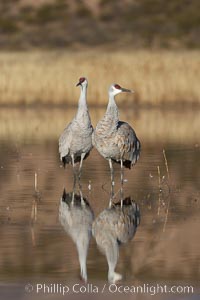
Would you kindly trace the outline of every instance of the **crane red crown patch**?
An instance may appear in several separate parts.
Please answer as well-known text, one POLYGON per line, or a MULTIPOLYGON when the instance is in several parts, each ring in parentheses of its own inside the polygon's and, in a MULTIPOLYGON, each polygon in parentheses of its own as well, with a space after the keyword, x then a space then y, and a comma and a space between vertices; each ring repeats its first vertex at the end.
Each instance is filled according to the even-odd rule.
POLYGON ((79 80, 80 83, 83 83, 85 81, 85 77, 81 77, 79 80))

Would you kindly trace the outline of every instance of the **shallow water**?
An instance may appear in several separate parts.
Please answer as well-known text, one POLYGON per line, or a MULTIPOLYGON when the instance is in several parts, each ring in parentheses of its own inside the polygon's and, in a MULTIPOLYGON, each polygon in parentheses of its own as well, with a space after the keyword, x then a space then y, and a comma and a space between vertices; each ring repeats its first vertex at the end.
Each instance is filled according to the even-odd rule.
MULTIPOLYGON (((192 285, 195 293, 183 294, 176 293, 170 298, 165 294, 158 293, 157 298, 162 299, 172 299, 175 296, 184 299, 195 299, 195 295, 199 292, 198 286, 200 275, 200 251, 199 236, 200 224, 199 220, 200 204, 200 142, 199 111, 187 112, 185 120, 188 125, 184 123, 184 116, 179 112, 145 111, 141 110, 133 116, 129 111, 121 110, 122 119, 127 121, 134 126, 142 144, 142 154, 134 169, 125 171, 125 177, 124 196, 133 198, 140 208, 141 222, 132 241, 119 247, 120 254, 116 269, 123 277, 121 284, 126 285, 158 284, 175 285, 192 285), (189 131, 180 128, 190 126, 189 131), (165 148, 166 161, 163 154, 165 148)), ((83 284, 80 280, 79 262, 75 244, 59 222, 59 210, 60 200, 64 187, 68 193, 73 191, 73 175, 71 165, 64 170, 59 161, 57 139, 62 129, 72 116, 75 110, 44 110, 40 111, 36 110, 23 111, 6 109, 4 113, 8 116, 4 124, 1 119, 0 142, 0 186, 1 190, 0 205, 0 237, 1 241, 0 254, 0 266, 1 296, 12 299, 14 295, 20 298, 34 298, 37 293, 24 291, 24 285, 28 283, 33 284, 44 282, 48 283, 83 284), (51 118, 55 113, 56 119, 51 118)), ((93 149, 88 159, 84 162, 81 182, 83 195, 89 203, 96 217, 108 206, 110 191, 110 177, 108 163, 93 149)), ((105 256, 97 248, 95 240, 91 238, 87 260, 88 282, 100 286, 107 282, 107 264, 105 256)), ((120 177, 119 166, 115 164, 115 201, 119 200, 120 177)), ((92 113, 96 120, 102 115, 104 111, 92 109, 92 113)), ((44 298, 48 296, 62 298, 60 294, 48 295, 42 292, 36 297, 44 298)), ((86 294, 78 293, 74 297, 95 296, 89 290, 86 294)), ((143 299, 148 299, 149 293, 134 296, 143 299)), ((104 294, 111 298, 117 295, 106 290, 104 294)), ((132 297, 129 293, 122 296, 132 297)), ((119 292, 116 297, 121 297, 119 292)))

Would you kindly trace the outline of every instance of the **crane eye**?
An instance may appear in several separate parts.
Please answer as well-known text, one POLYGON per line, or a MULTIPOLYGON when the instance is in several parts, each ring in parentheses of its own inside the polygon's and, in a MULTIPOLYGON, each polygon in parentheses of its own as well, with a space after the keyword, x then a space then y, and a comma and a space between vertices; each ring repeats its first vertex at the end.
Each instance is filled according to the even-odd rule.
POLYGON ((121 89, 121 87, 117 84, 116 84, 113 86, 117 89, 121 89))

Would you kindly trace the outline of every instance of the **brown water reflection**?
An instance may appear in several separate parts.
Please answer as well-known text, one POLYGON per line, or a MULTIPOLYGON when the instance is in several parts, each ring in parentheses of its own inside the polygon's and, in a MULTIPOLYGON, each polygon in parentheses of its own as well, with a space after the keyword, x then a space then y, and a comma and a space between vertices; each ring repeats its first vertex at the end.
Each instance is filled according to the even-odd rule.
MULTIPOLYGON (((126 183, 124 189, 124 196, 130 196, 139 204, 141 213, 141 223, 132 242, 121 247, 116 271, 124 276, 123 283, 130 284, 138 284, 149 282, 171 284, 191 284, 196 286, 200 277, 200 251, 199 236, 200 224, 199 220, 200 204, 200 155, 199 138, 200 134, 199 117, 199 112, 187 112, 186 119, 182 114, 173 112, 164 114, 159 111, 148 110, 134 115, 121 111, 121 117, 134 125, 137 133, 143 145, 141 158, 133 170, 125 172, 126 183), (165 149, 169 170, 169 180, 167 176, 165 161, 163 155, 163 148, 165 149), (170 199, 169 212, 165 230, 163 230, 166 219, 166 211, 170 199), (158 166, 160 170, 160 187, 159 189, 158 166), (140 116, 133 122, 134 116, 140 116)), ((25 282, 49 281, 66 282, 79 282, 79 263, 75 244, 66 234, 59 222, 58 215, 60 198, 65 187, 67 192, 71 192, 73 185, 73 175, 70 167, 65 170, 60 165, 58 154, 57 136, 70 118, 69 114, 64 121, 65 111, 46 111, 28 110, 22 116, 21 111, 11 110, 8 119, 8 113, 1 118, 0 141, 0 187, 1 191, 0 212, 0 237, 1 241, 0 254, 0 279, 3 284, 17 284, 25 282), (37 172, 37 188, 40 192, 35 195, 34 181, 37 172)), ((87 198, 96 216, 108 206, 110 187, 109 182, 110 178, 108 164, 94 149, 83 165, 82 184, 83 196, 87 198), (91 191, 87 188, 91 184, 91 191)), ((88 254, 88 281, 100 284, 107 281, 107 264, 104 256, 99 253, 95 242, 92 238, 88 254)), ((116 179, 115 191, 117 194, 115 199, 119 201, 119 166, 115 165, 116 179)), ((101 115, 103 111, 92 110, 95 120, 101 115)))

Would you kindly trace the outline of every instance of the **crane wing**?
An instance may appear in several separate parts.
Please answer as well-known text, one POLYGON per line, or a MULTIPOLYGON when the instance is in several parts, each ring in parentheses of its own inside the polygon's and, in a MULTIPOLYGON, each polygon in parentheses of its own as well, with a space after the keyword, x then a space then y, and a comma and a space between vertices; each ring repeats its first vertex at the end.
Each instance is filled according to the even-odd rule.
POLYGON ((134 131, 130 125, 128 123, 119 121, 118 124, 116 137, 115 141, 119 148, 120 149, 121 157, 123 157, 123 160, 127 160, 131 162, 132 165, 136 163, 139 158, 140 150, 140 142, 137 137, 134 131))
POLYGON ((59 151, 61 160, 63 160, 61 159, 69 154, 69 152, 70 145, 72 138, 72 133, 71 129, 72 123, 71 121, 66 127, 61 135, 59 139, 59 151))

